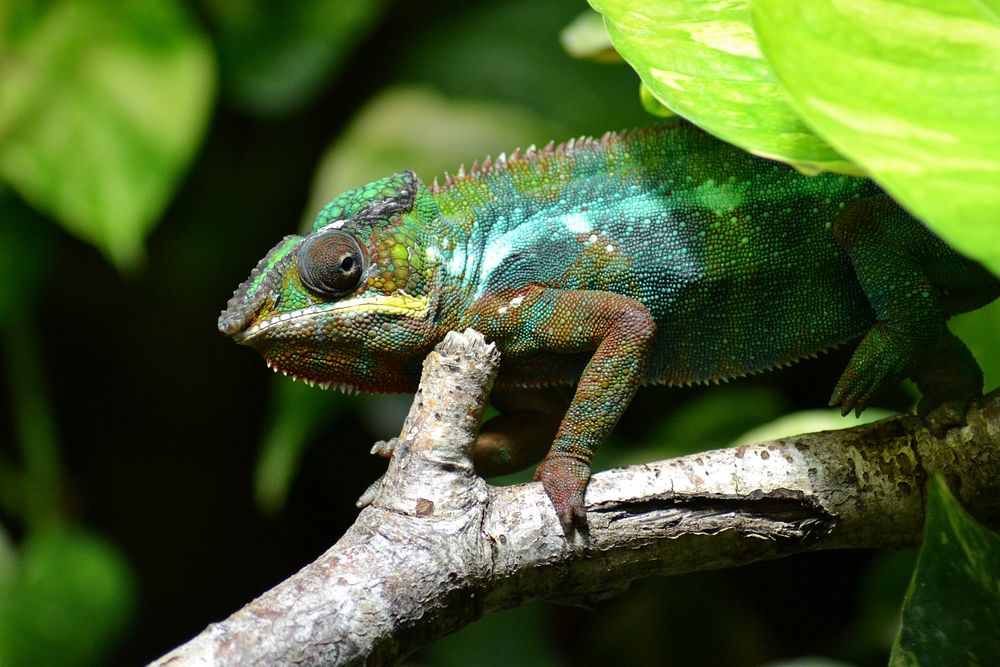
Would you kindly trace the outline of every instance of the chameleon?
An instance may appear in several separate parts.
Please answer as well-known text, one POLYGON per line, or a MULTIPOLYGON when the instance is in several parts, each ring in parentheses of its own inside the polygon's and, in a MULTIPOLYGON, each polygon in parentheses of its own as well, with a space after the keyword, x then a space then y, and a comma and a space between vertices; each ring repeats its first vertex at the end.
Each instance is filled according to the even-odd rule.
POLYGON ((964 405, 982 393, 983 375, 971 352, 945 325, 951 315, 983 306, 1000 296, 1000 281, 983 266, 958 254, 868 179, 831 173, 806 175, 776 161, 753 156, 678 119, 663 125, 513 151, 426 183, 407 170, 342 193, 319 212, 309 234, 286 236, 266 254, 236 291, 217 321, 220 332, 259 351, 272 369, 323 387, 369 392, 413 392, 417 387, 423 357, 451 330, 473 327, 497 345, 502 355, 493 398, 501 413, 484 424, 472 453, 475 470, 486 477, 518 470, 540 461, 533 478, 541 482, 566 533, 586 529, 585 493, 595 450, 609 434, 641 384, 684 385, 724 380, 778 367, 860 339, 829 403, 859 414, 881 390, 903 378, 912 377, 922 394, 916 412, 925 416, 940 405, 964 405), (548 388, 570 386, 568 405, 548 388))

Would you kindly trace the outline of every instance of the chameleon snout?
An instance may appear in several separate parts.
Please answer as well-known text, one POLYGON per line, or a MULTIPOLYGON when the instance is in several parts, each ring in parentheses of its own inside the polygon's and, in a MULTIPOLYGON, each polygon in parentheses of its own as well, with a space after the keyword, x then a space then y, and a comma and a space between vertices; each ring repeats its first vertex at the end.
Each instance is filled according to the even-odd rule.
POLYGON ((237 338, 237 342, 241 342, 238 335, 248 328, 254 320, 264 305, 265 296, 259 292, 252 298, 247 297, 248 284, 256 277, 252 275, 247 281, 240 285, 227 303, 226 307, 220 314, 217 324, 219 331, 225 336, 237 338))
POLYGON ((244 336, 239 335, 248 329, 268 305, 273 306, 275 302, 274 293, 280 282, 287 264, 294 258, 291 252, 302 240, 301 236, 289 235, 276 245, 257 265, 251 272, 248 278, 238 286, 218 318, 217 327, 223 335, 235 338, 237 343, 245 343, 244 336))
POLYGON ((227 307, 219 316, 217 325, 220 332, 226 336, 231 337, 243 330, 250 319, 252 319, 252 314, 248 315, 242 308, 227 307))

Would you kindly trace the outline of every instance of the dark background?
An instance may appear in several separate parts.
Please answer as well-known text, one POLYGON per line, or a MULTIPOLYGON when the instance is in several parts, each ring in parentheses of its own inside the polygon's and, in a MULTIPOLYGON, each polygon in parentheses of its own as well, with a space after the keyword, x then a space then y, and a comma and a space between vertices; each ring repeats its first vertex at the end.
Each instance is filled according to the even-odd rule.
MULTIPOLYGON (((144 267, 126 274, 8 192, 4 221, 28 259, 18 279, 34 285, 28 318, 45 400, 61 456, 59 510, 67 523, 111 543, 131 573, 104 647, 85 656, 59 653, 64 664, 98 662, 127 665, 149 661, 238 608, 321 554, 356 517, 355 500, 385 467, 367 452, 374 439, 395 435, 407 406, 405 398, 346 397, 303 390, 271 375, 260 358, 218 334, 214 321, 234 288, 280 236, 295 231, 319 201, 374 177, 413 166, 425 180, 489 152, 656 122, 638 104, 638 80, 629 67, 572 59, 559 44, 559 32, 587 7, 567 0, 507 0, 500 2, 386 2, 366 26, 345 37, 342 53, 319 68, 315 83, 292 96, 256 97, 239 86, 251 66, 305 30, 276 6, 257 3, 260 34, 227 28, 225 3, 188 3, 188 10, 210 36, 218 58, 220 89, 202 146, 150 238, 144 267), (269 499, 254 499, 264 442, 276 458, 292 462, 294 473, 269 499), (411 101, 425 95, 438 102, 412 110, 383 105, 392 116, 362 128, 375 99, 401 91, 411 101), (453 138, 454 119, 440 115, 452 107, 467 111, 473 140, 435 151, 453 138), (379 140, 379 124, 407 137, 407 146, 379 140), (331 146, 335 168, 320 168, 331 146)), ((543 605, 498 614, 425 650, 414 659, 425 664, 718 664, 747 665, 817 654, 866 665, 884 663, 913 561, 913 554, 834 552, 807 555, 733 570, 648 581, 589 610, 543 605)), ((791 411, 824 407, 850 349, 719 387, 648 388, 641 391, 599 460, 606 467, 726 444, 744 431, 791 411)), ((19 347, 8 339, 0 373, 11 381, 0 385, 0 455, 17 463, 22 385, 16 370, 19 347)), ((30 538, 21 504, 0 505, 0 523, 14 546, 30 538)), ((908 410, 913 394, 904 388, 880 398, 880 407, 908 410)), ((67 628, 84 607, 69 606, 67 628)), ((40 616, 52 620, 58 603, 40 616)))

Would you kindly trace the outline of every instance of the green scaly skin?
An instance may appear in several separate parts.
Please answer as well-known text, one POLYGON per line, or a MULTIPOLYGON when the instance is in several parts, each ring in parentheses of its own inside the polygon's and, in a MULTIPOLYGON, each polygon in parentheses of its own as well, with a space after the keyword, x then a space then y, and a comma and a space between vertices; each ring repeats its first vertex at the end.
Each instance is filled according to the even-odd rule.
POLYGON ((407 171, 341 194, 320 212, 310 235, 285 237, 236 291, 218 322, 221 332, 257 349, 274 369, 323 386, 375 392, 416 390, 422 358, 449 330, 474 327, 496 343, 503 354, 497 387, 534 390, 541 408, 505 394, 498 401, 506 411, 485 426, 473 454, 477 469, 487 474, 514 471, 545 457, 536 471, 566 531, 585 526, 584 495, 594 451, 610 432, 640 385, 650 383, 684 384, 732 378, 785 364, 861 337, 861 341, 835 389, 831 403, 860 413, 879 390, 909 375, 924 392, 917 412, 925 414, 945 401, 968 401, 982 392, 982 374, 968 349, 945 328, 948 316, 985 305, 1000 295, 1000 283, 981 266, 958 255, 865 179, 829 174, 808 177, 780 164, 749 155, 680 122, 500 157, 427 186, 407 171), (536 388, 576 383, 575 392, 560 421, 558 403, 536 388))

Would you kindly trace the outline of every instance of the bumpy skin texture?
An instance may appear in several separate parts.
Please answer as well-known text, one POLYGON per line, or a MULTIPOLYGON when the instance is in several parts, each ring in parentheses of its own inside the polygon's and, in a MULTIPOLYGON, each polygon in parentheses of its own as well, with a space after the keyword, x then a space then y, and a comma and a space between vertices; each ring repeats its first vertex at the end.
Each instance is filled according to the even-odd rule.
POLYGON ((860 413, 878 391, 905 376, 913 377, 925 394, 918 411, 925 414, 946 400, 966 401, 982 392, 982 375, 972 356, 944 325, 950 315, 979 307, 1000 295, 1000 282, 982 267, 956 254, 867 180, 831 174, 808 177, 780 164, 749 155, 681 122, 503 156, 428 186, 407 171, 344 193, 323 209, 308 237, 288 236, 273 249, 235 293, 219 320, 220 331, 258 350, 274 369, 322 385, 362 391, 414 391, 424 355, 447 331, 472 326, 496 342, 502 352, 499 388, 536 388, 577 383, 563 418, 559 399, 545 398, 536 412, 522 403, 485 426, 473 459, 489 475, 520 469, 545 456, 537 472, 566 530, 585 526, 584 495, 594 451, 613 428, 640 384, 683 384, 731 378, 789 363, 860 337, 861 341, 830 402, 860 413))

